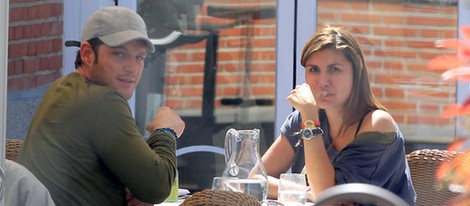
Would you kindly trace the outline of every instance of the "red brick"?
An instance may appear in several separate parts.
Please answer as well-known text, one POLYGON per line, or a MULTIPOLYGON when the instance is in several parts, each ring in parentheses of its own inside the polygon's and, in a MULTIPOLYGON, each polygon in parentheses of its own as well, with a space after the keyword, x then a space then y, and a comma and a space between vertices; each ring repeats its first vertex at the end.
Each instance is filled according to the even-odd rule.
POLYGON ((240 95, 242 91, 241 88, 235 87, 216 87, 216 95, 219 96, 227 96, 240 95))
POLYGON ((21 74, 25 71, 23 69, 24 67, 24 61, 22 60, 16 60, 15 63, 15 72, 13 73, 17 74, 21 74))
POLYGON ((457 19, 451 18, 442 17, 428 16, 409 16, 405 19, 407 19, 407 24, 412 25, 419 25, 436 26, 447 27, 445 26, 456 25, 457 23, 457 19))
POLYGON ((10 1, 10 5, 13 4, 17 3, 30 2, 35 2, 38 0, 8 0, 10 1))
POLYGON ((15 71, 16 73, 15 68, 16 70, 15 66, 15 62, 14 61, 10 61, 8 62, 7 71, 7 76, 11 76, 16 74, 15 71))
POLYGON ((27 49, 27 54, 28 56, 32 56, 37 55, 37 41, 33 41, 26 43, 28 44, 27 49))
POLYGON ((262 86, 252 87, 251 89, 252 95, 274 95, 275 93, 275 87, 274 85, 272 86, 262 86))
POLYGON ((202 85, 204 80, 204 77, 201 75, 197 75, 199 76, 191 76, 187 78, 189 80, 184 83, 191 84, 198 84, 202 85))
POLYGON ((405 96, 404 93, 403 89, 389 88, 385 88, 385 96, 391 98, 403 98, 405 96))
POLYGON ((37 78, 37 83, 36 87, 37 87, 48 84, 53 82, 57 79, 59 75, 58 75, 59 73, 57 71, 52 73, 42 75, 38 75, 37 78))
POLYGON ((407 123, 414 124, 423 124, 440 125, 444 125, 449 124, 449 119, 441 117, 426 117, 422 114, 417 114, 415 115, 411 115, 406 118, 407 123))
POLYGON ((317 7, 320 8, 324 8, 324 9, 328 8, 337 9, 344 9, 348 7, 350 5, 346 2, 342 1, 318 1, 317 3, 317 7))
POLYGON ((14 44, 10 43, 8 49, 8 58, 15 58, 25 56, 27 55, 27 44, 25 43, 18 43, 14 44))
POLYGON ((369 9, 376 12, 386 11, 387 12, 398 12, 403 11, 403 5, 401 4, 395 4, 385 3, 379 2, 381 3, 375 3, 371 4, 369 9))
POLYGON ((39 71, 39 66, 40 66, 39 62, 40 62, 39 58, 34 57, 29 59, 24 60, 24 73, 26 74, 33 73, 37 71, 39 71))
POLYGON ((17 8, 13 8, 9 10, 9 22, 15 22, 19 21, 28 20, 28 12, 26 8, 19 7, 17 8))
POLYGON ((62 15, 63 11, 62 3, 49 3, 45 4, 36 6, 33 10, 36 10, 37 12, 37 18, 42 19, 44 18, 55 17, 62 15))
POLYGON ((58 69, 60 70, 62 68, 63 64, 63 57, 62 55, 58 55, 56 56, 52 56, 46 59, 49 61, 49 68, 54 69, 58 69))

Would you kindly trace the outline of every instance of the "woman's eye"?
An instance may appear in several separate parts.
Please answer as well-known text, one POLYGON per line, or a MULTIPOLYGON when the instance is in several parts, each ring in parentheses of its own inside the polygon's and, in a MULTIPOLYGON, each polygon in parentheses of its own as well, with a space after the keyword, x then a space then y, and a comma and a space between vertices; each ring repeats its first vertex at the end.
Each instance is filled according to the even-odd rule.
POLYGON ((318 73, 319 71, 319 67, 317 66, 313 66, 309 68, 309 72, 311 72, 318 73))
POLYGON ((332 72, 337 72, 341 71, 341 69, 337 67, 331 67, 330 70, 332 72))

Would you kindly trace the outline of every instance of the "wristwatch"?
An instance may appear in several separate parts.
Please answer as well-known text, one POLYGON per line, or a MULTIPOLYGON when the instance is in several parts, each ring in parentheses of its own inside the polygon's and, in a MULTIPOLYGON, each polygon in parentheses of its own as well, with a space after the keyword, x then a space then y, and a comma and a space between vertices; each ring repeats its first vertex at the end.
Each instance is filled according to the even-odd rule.
POLYGON ((305 124, 302 125, 302 131, 301 135, 302 139, 307 140, 309 140, 313 138, 314 137, 319 136, 323 134, 323 130, 320 128, 320 124, 319 122, 315 122, 311 120, 307 120, 306 119, 305 124))

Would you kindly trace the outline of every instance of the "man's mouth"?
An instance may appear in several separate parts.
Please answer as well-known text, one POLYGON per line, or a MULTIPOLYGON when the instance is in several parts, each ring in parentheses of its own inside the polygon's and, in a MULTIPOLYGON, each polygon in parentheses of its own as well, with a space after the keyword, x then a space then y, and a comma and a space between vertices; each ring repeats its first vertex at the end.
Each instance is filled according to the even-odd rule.
POLYGON ((135 82, 135 79, 133 78, 128 78, 120 77, 122 78, 118 78, 118 80, 126 83, 131 83, 135 82))

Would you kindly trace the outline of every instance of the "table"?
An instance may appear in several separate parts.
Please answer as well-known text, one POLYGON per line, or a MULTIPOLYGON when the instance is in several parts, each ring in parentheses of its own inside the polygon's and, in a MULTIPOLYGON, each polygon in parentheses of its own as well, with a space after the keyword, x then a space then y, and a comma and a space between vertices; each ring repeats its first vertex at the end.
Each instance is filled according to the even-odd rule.
MULTIPOLYGON (((181 199, 176 202, 166 202, 158 204, 153 205, 155 206, 179 206, 184 200, 185 199, 181 199)), ((274 201, 273 200, 272 204, 263 203, 262 206, 269 206, 274 205, 272 206, 276 205, 274 201)), ((314 206, 315 204, 311 202, 308 202, 304 205, 307 206, 314 206)))
POLYGON ((185 200, 183 199, 179 199, 178 201, 174 202, 165 202, 158 204, 153 205, 155 206, 178 206, 185 200))

